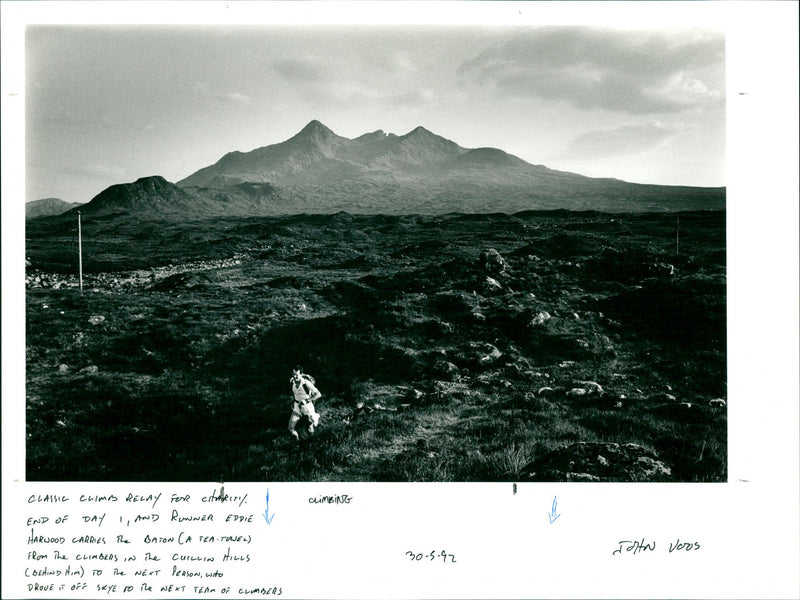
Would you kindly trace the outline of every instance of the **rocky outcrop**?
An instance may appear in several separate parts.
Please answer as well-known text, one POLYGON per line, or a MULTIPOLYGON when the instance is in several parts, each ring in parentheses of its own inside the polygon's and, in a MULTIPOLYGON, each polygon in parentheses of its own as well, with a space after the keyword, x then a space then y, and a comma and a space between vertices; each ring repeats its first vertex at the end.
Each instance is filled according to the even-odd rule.
POLYGON ((625 482, 672 481, 672 472, 671 467, 655 454, 636 444, 598 443, 580 442, 556 449, 529 463, 522 471, 530 481, 578 481, 625 482))

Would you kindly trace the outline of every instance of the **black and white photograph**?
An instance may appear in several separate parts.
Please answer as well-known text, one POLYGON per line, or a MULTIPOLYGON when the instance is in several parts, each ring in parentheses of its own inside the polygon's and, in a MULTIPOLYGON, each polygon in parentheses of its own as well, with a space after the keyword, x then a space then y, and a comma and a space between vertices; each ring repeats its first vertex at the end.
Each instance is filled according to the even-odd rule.
POLYGON ((27 380, 26 475, 29 480, 508 481, 723 482, 727 479, 726 401, 725 38, 721 31, 694 29, 629 30, 598 27, 230 27, 40 26, 27 30, 26 279, 27 380))
POLYGON ((780 18, 783 3, 317 2, 42 3, 3 2, 3 561, 19 540, 12 592, 47 598, 290 597, 318 598, 791 597, 800 587, 791 535, 797 527, 798 378, 797 79, 797 25, 780 18), (717 590, 705 578, 724 564, 732 574, 717 590), (773 541, 778 558, 766 566, 760 553, 773 541), (673 573, 659 590, 651 582, 673 573))

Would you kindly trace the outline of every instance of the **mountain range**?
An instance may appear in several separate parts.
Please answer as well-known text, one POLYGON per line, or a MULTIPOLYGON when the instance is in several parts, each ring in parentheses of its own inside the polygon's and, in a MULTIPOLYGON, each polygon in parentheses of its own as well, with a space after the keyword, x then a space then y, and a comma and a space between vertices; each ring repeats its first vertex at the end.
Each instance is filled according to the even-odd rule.
POLYGON ((454 212, 476 213, 558 209, 624 212, 725 209, 725 188, 707 188, 634 184, 615 179, 593 178, 534 165, 496 148, 465 148, 420 126, 401 136, 379 130, 351 139, 338 135, 315 119, 286 141, 245 152, 232 152, 174 184, 158 176, 142 178, 132 183, 110 186, 80 209, 87 214, 123 212, 204 216, 217 214, 254 215, 348 212, 382 214, 418 213, 439 214, 454 212))

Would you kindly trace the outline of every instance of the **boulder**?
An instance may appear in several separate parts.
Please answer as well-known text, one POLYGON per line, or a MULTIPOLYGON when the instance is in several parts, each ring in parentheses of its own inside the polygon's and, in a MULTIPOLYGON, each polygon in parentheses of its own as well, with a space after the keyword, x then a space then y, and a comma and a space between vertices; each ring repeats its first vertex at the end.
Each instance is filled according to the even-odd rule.
POLYGON ((502 290, 502 285, 495 279, 489 276, 487 276, 484 281, 484 286, 485 290, 490 292, 495 291, 502 290))
POLYGON ((541 325, 552 318, 548 312, 544 311, 539 311, 530 321, 530 326, 537 326, 541 325))
POLYGON ((492 344, 484 342, 470 342, 469 349, 458 354, 458 359, 466 363, 464 366, 480 367, 485 368, 495 364, 504 355, 497 347, 492 344))
POLYGON ((489 248, 480 252, 478 261, 480 266, 489 273, 495 275, 499 275, 505 272, 508 268, 508 264, 498 251, 493 248, 489 248))
POLYGON ((443 360, 439 360, 434 363, 431 370, 434 375, 443 379, 452 380, 458 379, 460 375, 460 371, 458 367, 449 361, 443 360))
POLYGON ((709 401, 709 405, 713 407, 724 407, 726 406, 726 402, 724 399, 720 398, 714 398, 709 401))
POLYGON ((80 369, 79 373, 84 374, 94 374, 98 373, 99 369, 96 365, 90 365, 80 369))
POLYGON ((603 394, 604 390, 601 385, 593 381, 579 381, 573 383, 573 386, 583 388, 587 394, 603 394))

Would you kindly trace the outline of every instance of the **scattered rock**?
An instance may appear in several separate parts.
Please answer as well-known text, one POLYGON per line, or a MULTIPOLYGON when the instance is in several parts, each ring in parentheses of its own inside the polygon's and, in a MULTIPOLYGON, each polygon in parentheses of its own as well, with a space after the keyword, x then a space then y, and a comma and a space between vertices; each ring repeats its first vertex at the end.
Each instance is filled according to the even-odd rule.
POLYGON ((573 388, 566 392, 566 396, 572 397, 576 397, 583 396, 587 394, 587 391, 583 388, 573 388))
POLYGON ((495 279, 491 277, 487 276, 484 282, 484 287, 489 291, 502 290, 502 285, 495 279))
POLYGON ((457 379, 460 374, 459 368, 451 362, 444 360, 440 360, 435 362, 432 368, 432 373, 439 377, 451 380, 457 379))
POLYGON ((98 373, 99 369, 96 365, 89 365, 79 370, 79 373, 84 374, 94 374, 98 373))
POLYGON ((58 371, 62 373, 68 372, 69 370, 69 366, 65 364, 60 364, 58 367, 58 371))
POLYGON ((649 396, 648 399, 649 401, 664 402, 674 402, 677 400, 675 396, 671 394, 667 393, 659 393, 649 396))
POLYGON ((603 394, 604 390, 601 385, 593 381, 580 381, 572 383, 574 386, 579 387, 584 389, 586 393, 593 394, 603 394))
POLYGON ((540 388, 537 392, 537 396, 544 396, 553 394, 555 392, 554 388, 547 386, 545 386, 540 388))
POLYGON ((541 325, 552 318, 548 312, 544 311, 540 311, 531 319, 530 324, 533 326, 537 326, 541 325))
POLYGON ((586 473, 566 473, 566 481, 575 482, 599 482, 602 480, 597 476, 586 473))
POLYGON ((671 469, 664 463, 649 456, 642 456, 637 459, 637 462, 641 467, 646 477, 656 479, 671 476, 671 469))
POLYGON ((653 452, 647 450, 637 444, 600 443, 594 442, 580 442, 559 448, 543 455, 524 467, 522 471, 532 481, 669 481, 672 477, 672 468, 653 452))
POLYGON ((448 401, 457 401, 469 397, 471 393, 469 385, 459 382, 454 382, 438 380, 433 382, 430 394, 433 399, 439 401, 445 400, 448 401))
POLYGON ((658 276, 673 276, 675 272, 675 266, 669 263, 660 262, 656 262, 649 266, 649 270, 651 275, 658 276))
POLYGON ((408 399, 414 400, 418 400, 425 396, 423 392, 415 388, 407 388, 404 395, 408 399))
POLYGON ((560 368, 565 368, 570 367, 575 365, 575 361, 571 361, 567 360, 568 361, 562 361, 559 365, 560 368))
POLYGON ((724 407, 726 406, 726 402, 724 399, 720 398, 716 398, 709 401, 709 405, 713 407, 724 407))
POLYGON ((97 325, 105 321, 105 317, 101 315, 92 315, 94 316, 90 316, 89 321, 92 325, 97 325))
POLYGON ((470 342, 470 351, 459 354, 459 358, 464 361, 473 366, 486 367, 494 364, 504 355, 497 347, 492 344, 484 342, 470 342))

